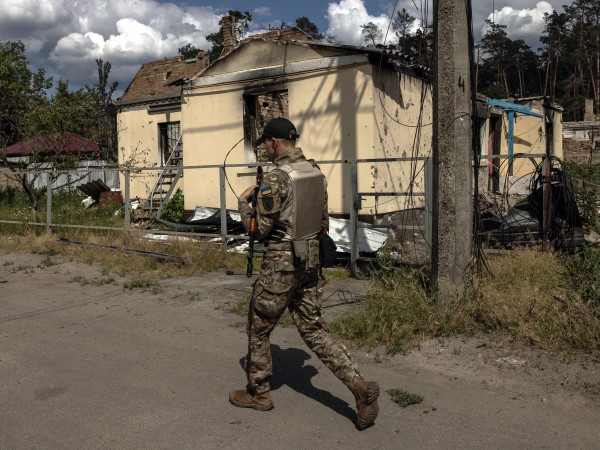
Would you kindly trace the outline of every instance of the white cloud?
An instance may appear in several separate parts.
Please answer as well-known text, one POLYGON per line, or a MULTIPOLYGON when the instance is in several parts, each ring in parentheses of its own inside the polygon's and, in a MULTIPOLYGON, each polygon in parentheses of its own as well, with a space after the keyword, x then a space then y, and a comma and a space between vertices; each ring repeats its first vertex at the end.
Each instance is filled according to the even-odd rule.
POLYGON ((119 80, 121 89, 125 88, 141 64, 158 58, 177 55, 178 48, 190 43, 207 50, 210 46, 204 37, 218 30, 221 14, 210 7, 198 6, 179 6, 173 3, 161 3, 155 0, 2 0, 2 12, 0 16, 0 27, 6 40, 21 40, 25 43, 28 57, 34 67, 42 67, 62 78, 70 80, 72 86, 94 83, 96 68, 94 59, 99 58, 112 63, 111 79, 119 80))
POLYGON ((342 0, 338 3, 329 3, 327 14, 327 18, 329 22, 329 27, 326 34, 332 34, 340 41, 346 44, 355 45, 362 45, 364 41, 361 26, 369 22, 373 22, 385 33, 388 27, 390 17, 384 14, 377 16, 371 16, 367 11, 362 0, 342 0))
MULTIPOLYGON (((539 38, 542 34, 545 26, 544 15, 546 13, 550 14, 554 9, 552 5, 546 1, 541 1, 531 8, 516 9, 510 6, 506 6, 501 9, 489 14, 487 19, 492 20, 499 24, 506 25, 506 32, 511 39, 522 39, 535 50, 539 42, 539 38)), ((481 28, 482 36, 486 31, 486 25, 481 28)))
POLYGON ((253 15, 256 16, 271 16, 271 8, 267 7, 258 7, 260 8, 255 8, 253 11, 253 15))
POLYGON ((69 16, 69 9, 65 0, 4 0, 2 6, 2 14, 0 17, 0 23, 13 23, 17 22, 26 25, 33 25, 42 26, 64 20, 69 16))
MULTIPOLYGON (((93 83, 97 77, 94 59, 99 58, 112 63, 111 80, 119 80, 121 90, 125 88, 141 64, 158 58, 177 55, 177 48, 189 43, 208 50, 210 46, 204 37, 218 30, 220 17, 227 11, 205 6, 183 6, 190 0, 46 0, 1 0, 0 25, 1 38, 5 40, 22 40, 26 46, 28 58, 34 68, 44 68, 56 78, 68 79, 73 87, 93 83)), ((391 0, 381 0, 378 4, 386 14, 370 15, 362 0, 340 0, 335 2, 329 1, 326 18, 330 24, 326 33, 335 35, 342 43, 361 45, 364 41, 360 26, 372 21, 386 32, 394 4, 391 0)), ((507 31, 512 38, 523 37, 535 49, 537 40, 543 29, 543 13, 552 9, 551 4, 558 8, 561 0, 520 0, 518 9, 514 8, 515 1, 496 0, 495 20, 508 26, 507 31)), ((480 31, 484 17, 491 16, 491 2, 473 2, 476 30, 480 31)), ((266 27, 257 18, 269 18, 273 11, 267 7, 253 9, 255 32, 266 27)), ((414 5, 425 5, 425 1, 399 0, 397 10, 404 7, 413 15, 419 18, 424 11, 418 12, 414 5)))

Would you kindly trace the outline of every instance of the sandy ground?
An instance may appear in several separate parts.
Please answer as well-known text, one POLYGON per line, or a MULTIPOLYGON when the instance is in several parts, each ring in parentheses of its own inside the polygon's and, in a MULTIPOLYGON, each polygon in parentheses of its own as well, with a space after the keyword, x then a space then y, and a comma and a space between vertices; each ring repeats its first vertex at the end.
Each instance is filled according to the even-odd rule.
MULTIPOLYGON (((242 273, 228 275, 224 270, 196 277, 163 280, 157 290, 125 289, 121 278, 107 284, 98 267, 53 258, 58 264, 44 268, 41 256, 0 253, 0 449, 367 449, 598 448, 600 440, 600 362, 590 358, 571 358, 507 340, 459 339, 427 341, 407 355, 388 356, 380 349, 351 351, 365 376, 381 384, 380 415, 375 426, 361 432, 354 427, 355 414, 352 395, 305 347, 294 328, 277 328, 272 337, 275 372, 272 382, 275 409, 265 413, 235 408, 227 402, 227 391, 245 386, 245 378, 240 363, 246 349, 243 317, 228 312, 229 307, 248 294, 251 281, 242 273), (399 389, 425 397, 422 403, 402 409, 385 391, 399 389)), ((360 298, 366 289, 363 281, 346 280, 326 286, 325 316, 329 318, 352 306, 344 301, 360 298)))

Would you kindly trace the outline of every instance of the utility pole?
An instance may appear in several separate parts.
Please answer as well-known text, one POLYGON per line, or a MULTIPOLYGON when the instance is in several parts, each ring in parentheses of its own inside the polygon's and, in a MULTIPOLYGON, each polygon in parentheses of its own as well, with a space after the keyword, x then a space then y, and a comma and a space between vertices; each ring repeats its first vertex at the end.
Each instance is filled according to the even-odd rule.
POLYGON ((446 301, 459 296, 472 281, 473 229, 473 200, 472 107, 470 42, 467 5, 471 0, 434 0, 434 25, 435 41, 434 45, 433 120, 433 178, 432 271, 433 280, 437 287, 439 300, 446 301))

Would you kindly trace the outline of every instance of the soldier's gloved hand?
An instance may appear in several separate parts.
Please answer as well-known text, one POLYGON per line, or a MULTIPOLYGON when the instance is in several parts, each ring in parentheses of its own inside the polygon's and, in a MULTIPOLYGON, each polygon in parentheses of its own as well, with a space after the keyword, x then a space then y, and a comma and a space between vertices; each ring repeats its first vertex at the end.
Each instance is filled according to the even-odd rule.
POLYGON ((239 197, 239 200, 242 201, 250 202, 252 198, 253 193, 256 188, 258 188, 258 185, 251 185, 253 186, 249 186, 239 197))

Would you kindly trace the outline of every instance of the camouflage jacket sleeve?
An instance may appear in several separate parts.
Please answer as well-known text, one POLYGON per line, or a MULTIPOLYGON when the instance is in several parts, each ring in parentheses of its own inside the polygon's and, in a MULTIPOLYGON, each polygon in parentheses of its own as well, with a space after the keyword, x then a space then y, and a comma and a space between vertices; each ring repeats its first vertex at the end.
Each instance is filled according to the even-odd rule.
MULTIPOLYGON (((268 236, 278 218, 283 203, 287 197, 289 190, 289 182, 287 174, 279 170, 273 170, 265 175, 259 188, 258 201, 258 228, 256 236, 256 240, 262 240, 268 236)), ((251 214, 251 206, 247 201, 239 200, 238 207, 244 227, 248 231, 251 214)))

